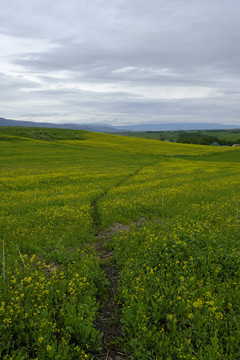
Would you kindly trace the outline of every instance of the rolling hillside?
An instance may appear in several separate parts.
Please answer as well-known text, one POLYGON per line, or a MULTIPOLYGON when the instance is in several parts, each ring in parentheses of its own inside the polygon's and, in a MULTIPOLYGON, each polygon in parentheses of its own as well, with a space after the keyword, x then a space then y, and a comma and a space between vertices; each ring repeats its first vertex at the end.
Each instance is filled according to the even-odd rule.
POLYGON ((0 283, 0 359, 141 359, 235 360, 240 358, 239 294, 240 258, 239 236, 240 168, 240 149, 182 144, 81 131, 54 129, 0 128, 0 232, 1 260, 0 283))

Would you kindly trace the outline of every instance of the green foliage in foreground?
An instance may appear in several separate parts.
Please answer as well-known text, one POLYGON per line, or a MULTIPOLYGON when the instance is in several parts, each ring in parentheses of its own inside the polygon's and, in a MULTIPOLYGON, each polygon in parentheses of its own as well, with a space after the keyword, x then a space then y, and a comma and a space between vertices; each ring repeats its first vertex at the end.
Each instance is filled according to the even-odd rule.
POLYGON ((117 222, 128 224, 137 221, 136 225, 127 231, 115 235, 111 241, 119 271, 119 289, 116 299, 122 304, 122 322, 125 335, 121 348, 127 352, 131 359, 200 359, 204 360, 221 359, 235 360, 240 357, 239 297, 239 232, 238 205, 240 200, 239 169, 240 153, 238 149, 218 149, 210 147, 168 143, 85 132, 81 132, 82 140, 73 140, 72 133, 69 139, 63 129, 51 142, 22 137, 11 128, 0 130, 0 161, 1 165, 0 190, 0 245, 6 255, 1 255, 0 284, 0 358, 5 359, 93 359, 100 351, 100 336, 95 324, 100 300, 105 298, 107 280, 101 269, 94 247, 95 237, 93 202, 103 226, 107 227, 117 222))
POLYGON ((240 171, 239 165, 223 163, 217 166, 213 163, 177 161, 173 160, 161 165, 145 168, 119 188, 111 191, 101 203, 104 220, 127 222, 129 216, 134 219, 145 213, 145 222, 141 227, 135 226, 129 231, 116 235, 112 242, 117 261, 121 270, 118 299, 122 306, 122 323, 129 342, 122 346, 136 359, 236 359, 240 357, 240 328, 239 324, 240 292, 239 284, 240 270, 240 260, 238 209, 240 187, 239 180, 240 171))
MULTIPOLYGON (((41 359, 52 358, 56 359, 89 358, 86 353, 99 351, 99 335, 93 324, 99 306, 96 300, 96 296, 103 296, 103 289, 105 280, 99 266, 97 258, 91 247, 83 250, 77 249, 69 254, 67 260, 67 265, 46 262, 38 255, 27 256, 27 254, 20 256, 6 272, 6 280, 1 279, 1 305, 0 309, 1 323, 0 327, 1 337, 0 358, 28 359, 37 358, 41 359)), ((64 260, 66 261, 66 254, 64 260)))

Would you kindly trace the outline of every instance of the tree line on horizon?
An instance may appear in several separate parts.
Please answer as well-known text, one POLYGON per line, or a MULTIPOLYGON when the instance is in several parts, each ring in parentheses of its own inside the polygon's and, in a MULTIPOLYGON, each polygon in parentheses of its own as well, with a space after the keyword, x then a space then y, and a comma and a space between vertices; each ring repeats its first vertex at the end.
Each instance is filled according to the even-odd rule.
MULTIPOLYGON (((229 138, 224 138, 216 136, 208 135, 205 134, 200 131, 194 132, 183 131, 179 131, 176 135, 176 139, 173 141, 180 143, 192 144, 203 145, 210 145, 214 143, 227 146, 227 145, 231 146, 237 143, 240 143, 240 137, 238 138, 235 137, 231 139, 229 138)), ((163 132, 161 133, 160 134, 160 140, 167 140, 168 138, 168 134, 167 132, 163 132)), ((211 130, 211 132, 216 132, 217 134, 220 130, 213 131, 215 130, 211 130)), ((240 132, 239 128, 237 132, 235 129, 234 133, 238 133, 240 132)), ((226 131, 226 134, 230 133, 226 131)))

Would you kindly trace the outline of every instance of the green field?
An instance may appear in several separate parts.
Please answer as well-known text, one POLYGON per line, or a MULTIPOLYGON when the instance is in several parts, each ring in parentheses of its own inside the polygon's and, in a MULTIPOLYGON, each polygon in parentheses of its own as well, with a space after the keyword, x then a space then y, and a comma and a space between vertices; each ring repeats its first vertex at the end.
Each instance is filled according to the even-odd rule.
POLYGON ((240 245, 239 211, 240 193, 240 149, 191 145, 71 130, 16 128, 0 128, 0 262, 0 359, 84 359, 197 360, 240 360, 240 245))
POLYGON ((195 144, 200 142, 201 144, 205 144, 203 141, 209 139, 208 145, 212 142, 216 141, 222 145, 228 145, 230 146, 236 143, 240 143, 240 129, 216 130, 190 130, 156 131, 134 131, 130 132, 118 133, 120 135, 131 137, 135 137, 156 140, 167 140, 172 142, 191 143, 195 144))

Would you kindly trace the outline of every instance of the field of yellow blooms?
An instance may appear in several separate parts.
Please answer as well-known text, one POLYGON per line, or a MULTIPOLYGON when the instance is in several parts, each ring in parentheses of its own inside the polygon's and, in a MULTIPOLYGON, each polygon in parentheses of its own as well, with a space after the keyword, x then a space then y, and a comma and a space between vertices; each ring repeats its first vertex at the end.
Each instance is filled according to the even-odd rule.
POLYGON ((116 300, 122 308, 122 325, 124 338, 118 340, 120 349, 132 360, 181 360, 235 360, 240 358, 240 233, 239 214, 240 192, 240 153, 238 149, 167 143, 159 141, 131 138, 80 131, 76 141, 72 136, 54 139, 54 134, 49 141, 31 138, 31 131, 21 136, 0 127, 0 354, 0 359, 94 359, 101 354, 101 338, 96 323, 100 305, 106 296, 108 281, 102 267, 95 247, 96 237, 96 212, 101 227, 106 230, 113 224, 119 223, 133 226, 112 235, 108 247, 112 249, 119 273, 116 300))

